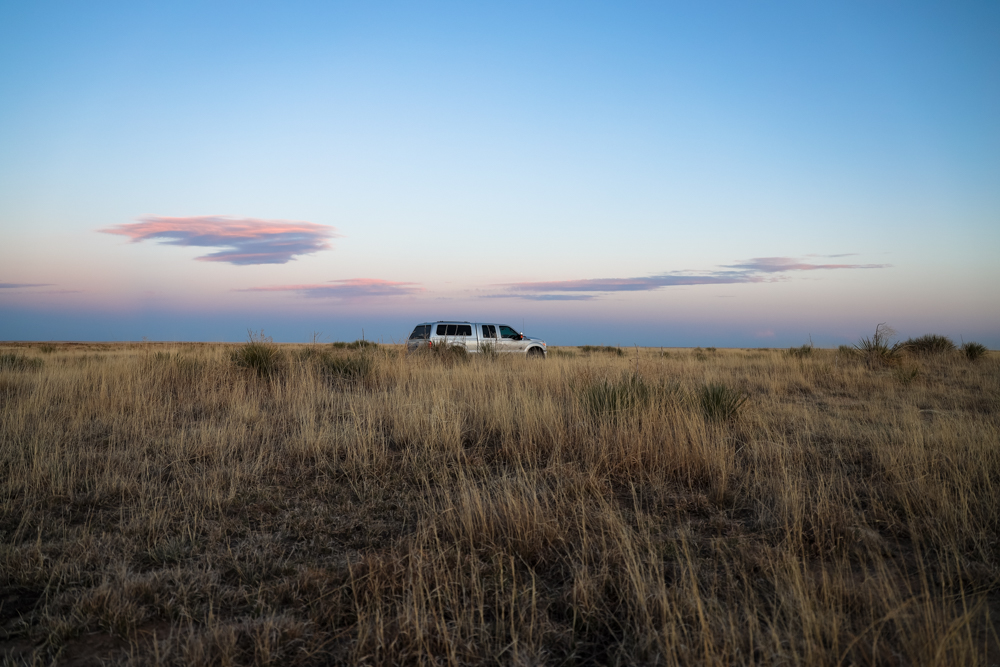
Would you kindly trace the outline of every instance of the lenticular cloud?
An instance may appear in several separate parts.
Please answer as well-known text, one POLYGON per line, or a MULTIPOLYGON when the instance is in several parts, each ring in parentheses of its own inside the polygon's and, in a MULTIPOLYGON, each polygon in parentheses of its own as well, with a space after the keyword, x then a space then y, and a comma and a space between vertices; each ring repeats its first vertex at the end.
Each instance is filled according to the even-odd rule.
POLYGON ((99 230, 104 233, 126 236, 134 243, 146 240, 154 240, 171 245, 219 248, 219 250, 196 258, 201 261, 225 262, 238 265, 269 264, 283 264, 301 255, 310 254, 331 248, 327 240, 340 236, 333 227, 309 222, 214 216, 172 217, 146 217, 135 223, 117 225, 99 230))

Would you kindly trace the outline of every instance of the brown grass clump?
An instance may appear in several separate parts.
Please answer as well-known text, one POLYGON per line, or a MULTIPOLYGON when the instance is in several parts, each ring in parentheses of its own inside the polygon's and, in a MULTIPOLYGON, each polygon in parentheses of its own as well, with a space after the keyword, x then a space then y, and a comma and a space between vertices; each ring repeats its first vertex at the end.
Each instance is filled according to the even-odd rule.
POLYGON ((553 354, 543 363, 501 356, 457 360, 446 354, 407 355, 393 346, 276 345, 278 364, 264 373, 240 356, 241 346, 178 344, 4 346, 0 375, 0 660, 5 664, 237 665, 424 664, 989 665, 1000 661, 1000 360, 988 354, 972 365, 958 355, 915 356, 912 367, 882 366, 857 353, 720 350, 707 353, 553 354))

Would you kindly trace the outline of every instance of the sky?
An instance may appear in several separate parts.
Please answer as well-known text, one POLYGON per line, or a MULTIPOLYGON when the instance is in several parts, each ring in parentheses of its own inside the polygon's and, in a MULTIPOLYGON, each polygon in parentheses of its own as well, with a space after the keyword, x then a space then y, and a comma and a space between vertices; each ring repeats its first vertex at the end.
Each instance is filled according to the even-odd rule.
POLYGON ((280 341, 401 340, 420 322, 447 319, 506 323, 555 345, 771 347, 851 344, 886 321, 904 338, 935 333, 1000 349, 1000 4, 994 2, 772 2, 494 3, 0 2, 0 340, 120 340, 239 341, 255 330, 280 341))

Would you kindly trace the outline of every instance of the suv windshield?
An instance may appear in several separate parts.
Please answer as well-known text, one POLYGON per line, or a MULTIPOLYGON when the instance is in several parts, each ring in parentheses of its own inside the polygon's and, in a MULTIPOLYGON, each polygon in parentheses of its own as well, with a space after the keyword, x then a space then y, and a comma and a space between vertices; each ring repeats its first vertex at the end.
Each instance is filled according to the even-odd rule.
POLYGON ((418 325, 411 334, 409 338, 412 340, 414 339, 425 340, 430 337, 431 325, 418 325))

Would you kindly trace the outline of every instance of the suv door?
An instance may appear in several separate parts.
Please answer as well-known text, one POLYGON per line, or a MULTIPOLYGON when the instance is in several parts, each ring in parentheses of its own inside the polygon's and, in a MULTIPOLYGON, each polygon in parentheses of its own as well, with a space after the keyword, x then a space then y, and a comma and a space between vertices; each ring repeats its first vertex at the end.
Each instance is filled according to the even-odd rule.
POLYGON ((518 352, 523 352, 527 343, 523 341, 521 336, 514 328, 507 325, 498 325, 497 328, 499 334, 498 345, 498 349, 502 352, 507 352, 511 353, 518 352))
POLYGON ((490 347, 499 352, 498 339, 498 329, 497 325, 487 324, 477 324, 475 330, 479 337, 479 347, 478 349, 481 353, 486 347, 490 347))

